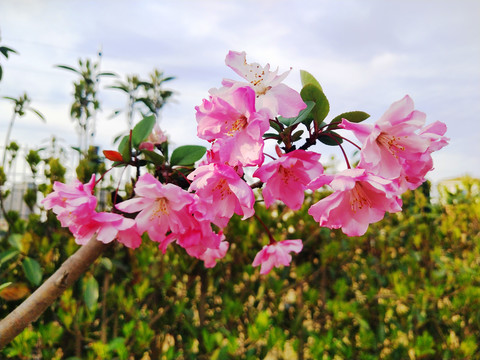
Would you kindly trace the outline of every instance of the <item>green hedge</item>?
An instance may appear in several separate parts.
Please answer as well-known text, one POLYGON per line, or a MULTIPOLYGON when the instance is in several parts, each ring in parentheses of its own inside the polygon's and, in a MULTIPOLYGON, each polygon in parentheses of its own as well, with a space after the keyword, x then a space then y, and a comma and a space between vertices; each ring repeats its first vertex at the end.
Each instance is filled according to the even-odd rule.
MULTIPOLYGON (((255 254, 268 240, 256 219, 244 221, 234 217, 225 234, 232 245, 226 257, 212 269, 204 269, 203 263, 187 256, 181 248, 172 246, 164 256, 150 240, 134 251, 116 244, 37 321, 1 352, 2 358, 13 359, 356 359, 455 359, 480 358, 480 200, 477 180, 466 179, 456 193, 442 192, 441 203, 430 203, 428 185, 404 195, 404 212, 387 216, 382 222, 372 225, 364 237, 348 238, 338 231, 320 228, 307 213, 308 206, 321 195, 311 196, 297 214, 279 206, 272 213, 258 206, 257 213, 278 238, 304 239, 304 250, 295 257, 291 267, 275 269, 267 276, 259 276, 259 269, 251 266, 255 254)), ((5 235, 0 244, 1 283, 8 281, 14 283, 0 292, 2 317, 17 306, 25 295, 48 277, 77 247, 69 234, 58 227, 58 222, 50 216, 46 223, 34 215, 27 223, 19 219, 15 229, 21 236, 5 235)))

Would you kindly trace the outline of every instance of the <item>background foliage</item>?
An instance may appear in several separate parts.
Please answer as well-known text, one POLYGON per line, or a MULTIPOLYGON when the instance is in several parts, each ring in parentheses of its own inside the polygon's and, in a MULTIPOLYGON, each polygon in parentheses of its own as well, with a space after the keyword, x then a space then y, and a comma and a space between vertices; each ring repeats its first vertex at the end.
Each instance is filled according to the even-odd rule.
MULTIPOLYGON (((279 238, 303 238, 305 248, 294 259, 291 267, 275 269, 265 277, 250 265, 259 247, 258 242, 269 242, 256 219, 244 221, 234 217, 225 234, 232 244, 227 256, 212 269, 205 269, 202 263, 186 255, 181 248, 171 246, 164 256, 151 241, 146 241, 134 252, 117 243, 106 252, 73 288, 66 291, 60 300, 2 351, 3 358, 20 359, 284 359, 448 359, 479 358, 480 324, 480 213, 479 180, 464 178, 455 191, 441 190, 439 203, 431 204, 429 184, 404 195, 404 212, 390 215, 379 223, 372 225, 365 236, 349 238, 339 232, 319 227, 307 213, 308 208, 321 194, 310 196, 297 214, 279 205, 271 215, 257 203, 257 213, 279 238)), ((50 213, 45 221, 33 214, 28 221, 16 219, 13 230, 3 233, 0 244, 0 283, 13 283, 0 291, 1 316, 5 316, 56 269, 77 247, 68 232, 60 228, 56 219, 50 213)))

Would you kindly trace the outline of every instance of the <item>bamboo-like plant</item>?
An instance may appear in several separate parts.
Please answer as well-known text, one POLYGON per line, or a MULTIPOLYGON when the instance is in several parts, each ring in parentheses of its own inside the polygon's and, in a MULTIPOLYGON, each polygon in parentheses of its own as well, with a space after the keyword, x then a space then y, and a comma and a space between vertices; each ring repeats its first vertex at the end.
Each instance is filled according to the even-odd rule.
POLYGON ((9 144, 11 134, 14 123, 17 117, 21 118, 21 117, 25 116, 27 112, 32 112, 39 118, 44 122, 46 121, 44 116, 41 112, 34 108, 30 106, 31 99, 25 91, 22 95, 17 98, 11 97, 5 97, 3 98, 12 101, 14 106, 12 115, 7 131, 4 144, 5 146, 2 163, 2 166, 5 167, 6 158, 7 152, 7 148, 9 144))
MULTIPOLYGON (((7 60, 8 58, 10 53, 13 53, 18 54, 17 51, 9 47, 5 46, 0 46, 0 52, 7 60)), ((0 64, 0 81, 2 80, 3 74, 3 69, 1 63, 0 64)), ((0 43, 1 41, 1 33, 0 35, 0 43)))
POLYGON ((100 109, 100 103, 97 96, 98 85, 102 77, 107 76, 117 76, 111 72, 100 72, 100 62, 94 62, 87 58, 86 60, 78 59, 78 68, 65 65, 57 65, 56 67, 67 70, 79 75, 79 79, 73 83, 74 87, 74 93, 73 91, 74 100, 71 106, 70 115, 73 120, 77 122, 79 137, 79 150, 81 154, 85 155, 90 145, 90 139, 94 137, 95 133, 95 117, 96 111, 100 109))

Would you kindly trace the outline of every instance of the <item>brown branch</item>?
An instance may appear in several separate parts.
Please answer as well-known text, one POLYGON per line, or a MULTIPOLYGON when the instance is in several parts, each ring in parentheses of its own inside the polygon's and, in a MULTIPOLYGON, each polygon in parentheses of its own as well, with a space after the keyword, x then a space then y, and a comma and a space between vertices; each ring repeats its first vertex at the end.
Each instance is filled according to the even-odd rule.
POLYGON ((0 321, 0 350, 19 334, 32 322, 38 319, 43 312, 69 287, 83 274, 86 270, 105 250, 109 246, 99 241, 94 237, 85 245, 81 247, 78 251, 68 258, 54 274, 48 279, 31 295, 21 304, 6 317, 0 321))

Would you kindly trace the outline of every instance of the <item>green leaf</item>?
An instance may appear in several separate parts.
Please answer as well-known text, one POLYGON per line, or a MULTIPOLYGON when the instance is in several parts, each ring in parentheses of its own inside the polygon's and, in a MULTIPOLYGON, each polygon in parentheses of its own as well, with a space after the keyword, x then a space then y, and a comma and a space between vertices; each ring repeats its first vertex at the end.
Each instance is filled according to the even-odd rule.
POLYGON ((20 251, 22 251, 22 240, 23 236, 20 234, 11 234, 8 238, 8 243, 14 248, 20 251))
POLYGON ((185 166, 192 165, 203 157, 206 152, 206 148, 202 146, 194 145, 187 145, 176 148, 173 152, 169 163, 173 166, 177 165, 181 165, 185 166))
POLYGON ((81 74, 81 72, 74 68, 69 66, 63 65, 56 65, 56 67, 67 70, 77 73, 77 74, 81 74))
POLYGON ((302 122, 307 119, 308 115, 309 115, 316 105, 314 101, 307 101, 305 102, 307 106, 307 107, 299 112, 298 116, 296 117, 290 118, 286 118, 279 116, 278 119, 280 122, 288 127, 298 123, 302 122))
POLYGON ((262 136, 265 138, 272 138, 279 139, 280 137, 280 135, 276 133, 266 133, 262 136))
POLYGON ((0 67, 0 82, 2 80, 3 72, 3 70, 1 66, 0 67))
POLYGON ((42 275, 42 270, 39 263, 35 260, 31 258, 27 257, 23 260, 22 265, 23 269, 26 277, 33 285, 38 286, 40 283, 42 279, 43 273, 42 275))
POLYGON ((95 278, 92 276, 87 279, 86 281, 85 287, 84 300, 86 305, 89 310, 93 310, 94 308, 97 304, 99 296, 99 287, 98 283, 95 278))
POLYGON ((103 257, 100 259, 100 263, 104 266, 107 271, 111 271, 113 267, 113 263, 112 262, 109 258, 105 257, 103 257))
POLYGON ((421 336, 417 337, 417 338, 415 342, 415 352, 419 357, 423 357, 427 355, 431 355, 435 354, 434 345, 435 347, 435 342, 433 338, 428 332, 424 330, 421 336))
POLYGON ((303 130, 299 130, 297 131, 292 135, 291 140, 293 142, 298 141, 301 137, 301 136, 304 132, 303 130))
POLYGON ((330 131, 325 133, 324 133, 318 137, 318 140, 324 144, 327 145, 332 146, 336 146, 342 143, 343 143, 343 139, 336 133, 332 131, 330 131), (331 136, 330 136, 326 134, 330 134, 334 136, 334 138, 331 136))
POLYGON ((114 138, 113 143, 113 144, 117 143, 120 139, 124 137, 126 135, 121 134, 119 135, 118 135, 114 138))
POLYGON ((112 89, 116 89, 121 90, 127 93, 128 93, 128 89, 126 85, 122 84, 123 85, 119 85, 107 86, 107 88, 112 89))
POLYGON ((1 253, 0 254, 0 266, 12 259, 17 255, 19 254, 19 251, 16 249, 10 249, 1 253))
POLYGON ((110 72, 102 72, 97 75, 99 76, 115 76, 116 78, 117 74, 110 72))
POLYGON ((129 138, 129 136, 124 136, 121 141, 118 147, 118 152, 120 152, 125 163, 129 163, 131 159, 130 158, 129 138))
POLYGON ((135 100, 135 102, 140 102, 144 104, 152 113, 154 113, 156 109, 155 110, 155 105, 152 100, 148 98, 143 97, 135 100))
POLYGON ((8 283, 4 283, 0 285, 0 290, 1 290, 7 287, 13 283, 11 282, 6 282, 8 283))
POLYGON ((37 110, 32 108, 28 109, 30 110, 36 114, 43 122, 46 122, 46 120, 43 114, 37 110))
POLYGON ((332 119, 328 128, 328 130, 334 130, 339 128, 337 124, 341 123, 342 119, 345 119, 351 122, 358 123, 362 122, 370 117, 370 115, 364 112, 360 111, 353 111, 351 112, 346 112, 339 115, 332 119))
POLYGON ((138 148, 138 147, 151 133, 154 126, 156 122, 155 116, 152 116, 154 115, 143 118, 134 128, 132 134, 132 144, 134 148, 138 148))
POLYGON ((1 48, 0 46, 0 51, 4 56, 4 57, 8 59, 9 55, 9 51, 10 52, 17 54, 17 53, 18 52, 13 49, 3 46, 1 48))
POLYGON ((165 163, 165 158, 157 152, 145 150, 142 150, 142 152, 148 160, 149 160, 156 165, 161 165, 165 163))
POLYGON ((315 86, 318 87, 323 93, 323 90, 320 84, 315 78, 313 75, 308 72, 304 70, 300 70, 300 75, 302 86, 303 87, 310 84, 315 86))
POLYGON ((272 120, 270 120, 270 126, 279 133, 282 132, 282 128, 281 128, 280 124, 279 124, 276 122, 272 120))
POLYGON ((168 142, 162 142, 164 143, 160 144, 160 149, 165 158, 168 159, 169 157, 169 146, 168 142))
POLYGON ((316 86, 312 84, 306 84, 302 89, 300 93, 301 97, 305 102, 310 101, 316 102, 312 111, 313 117, 316 123, 319 124, 325 119, 328 114, 330 109, 328 100, 322 90, 316 86))

